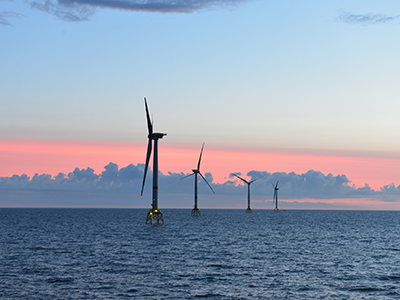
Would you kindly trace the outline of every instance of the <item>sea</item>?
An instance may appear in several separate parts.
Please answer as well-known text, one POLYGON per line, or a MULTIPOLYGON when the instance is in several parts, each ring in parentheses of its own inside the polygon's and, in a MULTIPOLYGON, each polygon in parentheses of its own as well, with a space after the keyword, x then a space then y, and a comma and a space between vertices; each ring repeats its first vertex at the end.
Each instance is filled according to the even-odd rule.
POLYGON ((191 216, 191 209, 162 209, 165 225, 153 225, 145 224, 147 209, 77 209, 1 208, 0 216, 0 299, 355 299, 400 299, 400 211, 388 211, 282 210, 278 212, 271 210, 254 210, 252 214, 241 210, 215 209, 201 209, 201 216, 191 216))

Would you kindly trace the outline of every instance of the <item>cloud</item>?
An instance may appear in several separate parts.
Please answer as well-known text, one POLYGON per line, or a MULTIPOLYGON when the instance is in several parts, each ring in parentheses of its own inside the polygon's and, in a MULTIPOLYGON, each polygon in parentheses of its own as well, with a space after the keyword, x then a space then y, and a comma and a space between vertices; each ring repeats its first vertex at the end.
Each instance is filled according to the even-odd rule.
POLYGON ((24 174, 20 176, 18 175, 14 175, 10 177, 0 177, 0 188, 5 187, 3 188, 10 189, 18 189, 23 187, 29 184, 29 177, 25 174, 24 174))
POLYGON ((0 12, 0 25, 11 26, 11 23, 6 19, 11 18, 18 18, 23 17, 23 15, 12 11, 2 11, 4 12, 0 12))
POLYGON ((395 202, 399 201, 400 195, 400 185, 396 187, 394 183, 391 183, 380 188, 381 199, 384 201, 389 202, 395 202))
POLYGON ((96 6, 87 5, 79 2, 85 2, 83 1, 69 1, 61 0, 57 1, 51 0, 42 0, 36 1, 28 1, 31 7, 51 14, 65 21, 74 22, 83 21, 87 21, 94 14, 96 10, 96 6))
MULTIPOLYGON (((272 199, 273 193, 273 189, 272 185, 279 181, 278 187, 280 188, 278 194, 280 199, 302 199, 306 198, 321 199, 353 198, 370 197, 374 197, 378 194, 367 185, 361 188, 356 188, 345 175, 340 175, 334 176, 331 174, 326 175, 318 171, 311 170, 302 174, 280 172, 270 173, 263 171, 251 171, 246 174, 251 180, 262 177, 251 185, 251 194, 258 195, 267 194, 268 198, 272 199)), ((235 189, 232 189, 232 180, 221 185, 226 187, 226 193, 230 193, 239 192, 235 189)), ((234 183, 242 183, 235 179, 234 183)))
POLYGON ((92 15, 99 9, 104 9, 106 8, 136 11, 170 13, 191 13, 195 11, 207 9, 214 9, 220 7, 231 7, 250 0, 28 0, 28 2, 32 7, 54 15, 63 20, 72 22, 89 20, 92 15))
MULTIPOLYGON (((0 177, 0 190, 7 190, 11 191, 15 190, 24 191, 62 191, 66 192, 70 191, 75 192, 83 191, 90 192, 109 192, 116 193, 133 192, 139 194, 139 190, 142 179, 144 166, 142 163, 135 166, 131 164, 124 168, 119 169, 117 164, 111 162, 103 168, 106 169, 100 174, 95 174, 94 170, 90 167, 83 169, 76 168, 71 172, 67 174, 60 173, 53 177, 48 174, 36 174, 31 178, 24 174, 20 176, 16 175, 9 177, 0 177)), ((160 174, 160 178, 169 178, 172 176, 160 174)), ((148 177, 150 178, 152 173, 150 169, 148 177)))
MULTIPOLYGON (((22 197, 27 197, 27 192, 45 195, 58 195, 53 201, 67 201, 68 195, 76 201, 84 204, 90 197, 92 206, 97 204, 96 199, 103 199, 101 205, 110 201, 109 205, 115 205, 115 199, 126 199, 119 203, 131 205, 138 205, 138 203, 147 203, 152 191, 152 169, 148 171, 143 198, 139 196, 143 177, 144 164, 135 165, 131 164, 120 169, 116 163, 109 163, 100 174, 96 174, 92 168, 81 169, 77 168, 68 175, 61 173, 53 177, 48 174, 36 174, 31 178, 26 175, 14 175, 10 177, 0 177, 0 196, 22 193, 22 197)), ((383 187, 378 191, 373 190, 367 185, 357 189, 345 175, 324 174, 318 171, 311 170, 302 174, 279 172, 272 173, 252 170, 245 175, 251 180, 263 177, 251 184, 252 201, 258 205, 264 206, 272 200, 273 190, 271 183, 279 182, 279 200, 288 200, 315 199, 322 202, 328 203, 332 200, 354 198, 379 200, 389 202, 400 202, 400 188, 390 184, 383 187)), ((242 181, 235 179, 230 179, 223 183, 214 183, 212 173, 206 173, 205 177, 215 191, 215 196, 203 180, 199 180, 199 195, 201 205, 208 207, 241 207, 247 203, 247 187, 242 181)), ((160 201, 176 207, 190 207, 193 203, 194 176, 181 180, 185 176, 190 174, 168 172, 164 174, 159 172, 160 201)))
POLYGON ((400 16, 399 15, 395 16, 390 16, 382 14, 375 14, 371 13, 365 14, 354 14, 344 11, 340 11, 338 15, 337 20, 350 24, 361 24, 363 25, 380 24, 392 22, 400 18, 400 16))

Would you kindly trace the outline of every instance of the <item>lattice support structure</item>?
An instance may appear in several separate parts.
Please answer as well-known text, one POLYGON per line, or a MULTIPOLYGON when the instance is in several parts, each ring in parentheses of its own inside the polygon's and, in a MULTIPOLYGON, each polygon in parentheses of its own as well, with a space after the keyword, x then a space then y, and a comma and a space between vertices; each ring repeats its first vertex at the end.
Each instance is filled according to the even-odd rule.
POLYGON ((252 213, 252 211, 250 207, 249 206, 246 210, 246 213, 252 213))
POLYGON ((163 214, 160 210, 156 209, 150 209, 147 215, 146 221, 146 225, 149 221, 150 224, 156 223, 155 222, 158 224, 164 224, 164 221, 163 214))
POLYGON ((201 215, 200 210, 196 207, 192 209, 191 214, 193 216, 197 216, 201 215))

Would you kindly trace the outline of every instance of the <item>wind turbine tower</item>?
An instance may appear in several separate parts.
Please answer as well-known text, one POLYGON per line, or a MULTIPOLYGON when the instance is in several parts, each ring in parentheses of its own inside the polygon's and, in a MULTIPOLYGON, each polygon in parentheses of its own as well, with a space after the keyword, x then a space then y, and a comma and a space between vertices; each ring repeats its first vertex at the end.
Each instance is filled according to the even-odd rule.
POLYGON ((200 166, 202 155, 203 150, 204 146, 204 142, 201 149, 201 151, 197 167, 197 169, 192 169, 192 171, 193 173, 182 178, 180 179, 183 179, 189 177, 193 175, 195 176, 194 198, 194 207, 192 210, 191 215, 195 216, 200 215, 201 215, 200 211, 198 208, 198 179, 197 175, 200 175, 210 188, 213 192, 215 194, 214 190, 212 188, 200 171, 200 166))
POLYGON ((274 188, 273 202, 275 203, 275 211, 279 211, 278 206, 278 192, 279 188, 278 187, 278 182, 280 181, 277 181, 275 185, 271 183, 274 188))
POLYGON ((251 183, 252 183, 257 180, 265 176, 262 176, 250 181, 248 181, 242 178, 236 174, 233 173, 231 174, 237 177, 247 184, 248 186, 248 206, 246 210, 246 213, 252 213, 252 211, 250 207, 250 187, 251 183))
POLYGON ((164 225, 164 220, 162 212, 158 208, 158 140, 164 138, 162 137, 168 134, 164 133, 159 133, 153 132, 153 125, 150 116, 147 103, 146 98, 144 98, 147 121, 148 131, 148 143, 146 159, 143 181, 142 186, 141 195, 143 195, 147 171, 152 150, 152 145, 154 140, 153 168, 153 188, 152 197, 153 195, 152 203, 152 207, 147 214, 146 225, 149 221, 151 225, 156 220, 158 225, 161 221, 164 225))

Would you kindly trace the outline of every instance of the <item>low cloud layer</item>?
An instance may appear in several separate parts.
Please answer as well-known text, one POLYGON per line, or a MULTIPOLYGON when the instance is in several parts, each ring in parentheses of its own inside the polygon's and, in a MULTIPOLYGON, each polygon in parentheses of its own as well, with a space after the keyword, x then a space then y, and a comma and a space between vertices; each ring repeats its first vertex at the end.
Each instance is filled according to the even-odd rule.
POLYGON ((32 7, 54 15, 63 20, 72 22, 89 20, 92 15, 98 10, 107 8, 134 11, 156 12, 165 13, 191 13, 195 11, 207 9, 213 9, 221 7, 231 7, 250 0, 28 0, 28 2, 32 7))
POLYGON ((376 14, 372 13, 364 14, 355 14, 345 11, 340 11, 337 20, 350 24, 372 25, 373 24, 382 24, 392 22, 400 18, 400 16, 390 16, 382 14, 376 14))
POLYGON ((326 175, 318 171, 311 170, 302 174, 297 174, 293 172, 289 173, 282 172, 270 173, 263 171, 252 171, 246 174, 252 179, 261 178, 252 184, 252 192, 257 193, 261 193, 264 191, 270 191, 271 197, 272 199, 273 191, 272 182, 274 185, 278 181, 279 193, 280 199, 297 199, 312 198, 317 199, 350 198, 355 198, 372 197, 376 195, 376 192, 367 186, 357 189, 345 175, 340 175, 334 176, 331 174, 326 175))
MULTIPOLYGON (((57 193, 65 198, 67 194, 82 195, 94 194, 99 195, 112 195, 120 197, 125 194, 133 206, 149 196, 152 189, 152 171, 149 169, 145 190, 145 196, 139 197, 142 180, 144 164, 135 165, 131 164, 120 169, 115 163, 111 163, 104 167, 103 173, 96 174, 92 168, 81 169, 77 168, 68 174, 59 173, 56 177, 48 174, 36 174, 31 178, 26 175, 16 175, 0 178, 0 195, 18 192, 29 193, 57 193)), ((279 181, 279 200, 320 199, 327 203, 330 199, 363 198, 394 202, 400 201, 400 186, 397 187, 393 184, 386 185, 378 191, 373 190, 367 185, 357 189, 345 175, 324 174, 318 171, 311 170, 302 174, 280 172, 272 173, 264 171, 251 171, 247 173, 247 178, 253 179, 263 176, 251 185, 252 200, 260 202, 268 202, 272 201, 273 189, 272 185, 279 181)), ((221 184, 213 182, 212 173, 206 173, 205 177, 217 194, 212 193, 203 181, 199 181, 199 190, 200 198, 207 198, 208 206, 215 205, 215 198, 219 201, 218 206, 234 206, 238 203, 242 204, 247 201, 247 184, 233 178, 221 184)), ((169 199, 173 199, 173 204, 190 206, 193 198, 194 176, 181 180, 187 174, 170 172, 166 174, 160 173, 159 178, 160 196, 169 199)), ((112 205, 116 203, 108 203, 112 205)))

